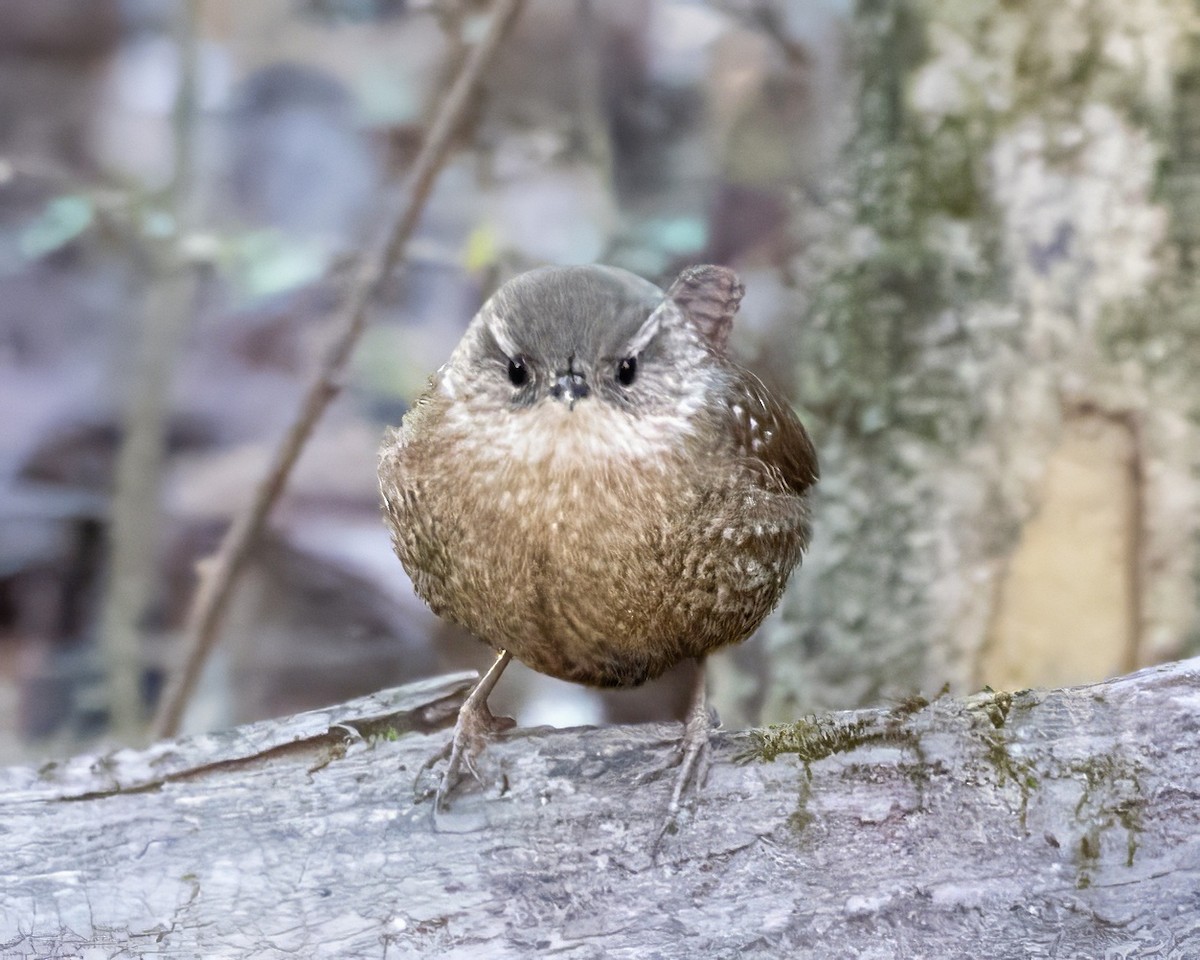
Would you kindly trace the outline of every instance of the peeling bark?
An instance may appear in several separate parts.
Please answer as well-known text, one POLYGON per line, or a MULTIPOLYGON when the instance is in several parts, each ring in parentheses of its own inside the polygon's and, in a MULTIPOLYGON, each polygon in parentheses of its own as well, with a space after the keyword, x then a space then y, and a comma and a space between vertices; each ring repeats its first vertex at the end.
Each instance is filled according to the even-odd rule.
POLYGON ((995 957, 1200 957, 1200 663, 1198 658, 1084 688, 921 700, 713 738, 713 767, 692 812, 652 857, 650 847, 670 794, 676 725, 517 731, 480 758, 485 787, 469 785, 435 824, 429 802, 413 802, 413 774, 437 747, 472 678, 463 674, 399 688, 333 708, 211 735, 0 774, 0 956, 525 957, 549 950, 566 957, 961 957, 983 945, 995 957))

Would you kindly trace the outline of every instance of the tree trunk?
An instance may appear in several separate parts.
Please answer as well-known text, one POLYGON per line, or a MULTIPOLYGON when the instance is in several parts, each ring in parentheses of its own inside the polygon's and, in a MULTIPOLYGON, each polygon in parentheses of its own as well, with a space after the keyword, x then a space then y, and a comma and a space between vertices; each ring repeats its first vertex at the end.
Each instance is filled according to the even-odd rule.
POLYGON ((794 270, 807 297, 797 395, 812 420, 823 465, 812 552, 772 632, 768 717, 871 703, 918 689, 1057 686, 1110 676, 1196 649, 1200 379, 1194 375, 1200 340, 1194 258, 1199 149, 1194 135, 1200 58, 1190 34, 1194 5, 1177 0, 1087 0, 1066 4, 913 0, 860 0, 853 26, 859 86, 853 132, 827 202, 801 215, 798 230, 809 241, 794 270))
POLYGON ((1200 659, 1082 688, 905 701, 889 709, 838 714, 758 731, 716 735, 708 778, 692 809, 651 855, 670 789, 676 725, 518 731, 485 751, 479 763, 485 787, 465 785, 435 822, 429 802, 413 803, 413 776, 437 747, 472 677, 444 677, 280 721, 26 770, 0 771, 0 954, 6 957, 137 956, 526 957, 546 952, 565 957, 963 957, 1197 957, 1200 946, 1200 659))

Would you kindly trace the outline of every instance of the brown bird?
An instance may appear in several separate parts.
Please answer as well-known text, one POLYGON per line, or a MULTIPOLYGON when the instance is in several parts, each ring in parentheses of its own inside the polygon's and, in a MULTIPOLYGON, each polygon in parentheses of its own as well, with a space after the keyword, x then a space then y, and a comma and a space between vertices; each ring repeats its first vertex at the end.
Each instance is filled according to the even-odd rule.
POLYGON ((553 677, 601 687, 637 686, 688 657, 701 661, 682 744, 682 765, 669 806, 672 820, 709 739, 702 658, 711 651, 747 638, 775 606, 810 537, 808 493, 819 477, 816 454, 806 431, 787 403, 725 354, 732 323, 744 291, 734 272, 719 266, 690 267, 664 292, 625 270, 602 266, 538 268, 509 281, 478 311, 451 357, 381 449, 379 473, 386 516, 398 555, 419 594, 438 615, 464 627, 496 650, 499 657, 463 704, 452 739, 436 802, 441 807, 464 766, 475 775, 474 758, 492 733, 513 723, 493 716, 485 702, 511 656, 553 677))

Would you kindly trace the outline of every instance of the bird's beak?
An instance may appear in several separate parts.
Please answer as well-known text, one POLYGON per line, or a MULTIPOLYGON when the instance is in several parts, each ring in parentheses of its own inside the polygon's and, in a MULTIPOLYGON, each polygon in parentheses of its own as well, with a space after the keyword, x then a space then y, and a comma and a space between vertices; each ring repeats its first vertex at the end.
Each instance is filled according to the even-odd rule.
POLYGON ((569 410, 573 408, 576 401, 588 396, 590 389, 583 374, 572 371, 559 374, 549 391, 552 397, 566 403, 569 410))

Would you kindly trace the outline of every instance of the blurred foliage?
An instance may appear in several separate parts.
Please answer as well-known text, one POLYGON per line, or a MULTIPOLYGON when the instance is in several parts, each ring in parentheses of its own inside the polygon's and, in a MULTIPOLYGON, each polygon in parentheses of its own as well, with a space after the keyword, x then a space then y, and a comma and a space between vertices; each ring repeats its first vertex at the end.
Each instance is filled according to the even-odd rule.
POLYGON ((229 273, 241 298, 248 300, 267 298, 314 282, 324 275, 330 262, 328 244, 316 237, 291 234, 272 229, 252 231, 230 235, 221 244, 218 256, 222 265, 229 273))
POLYGON ((79 236, 93 224, 95 217, 94 205, 87 195, 73 193, 59 196, 49 201, 41 215, 22 229, 19 234, 18 245, 23 256, 31 260, 47 255, 61 248, 79 236))

